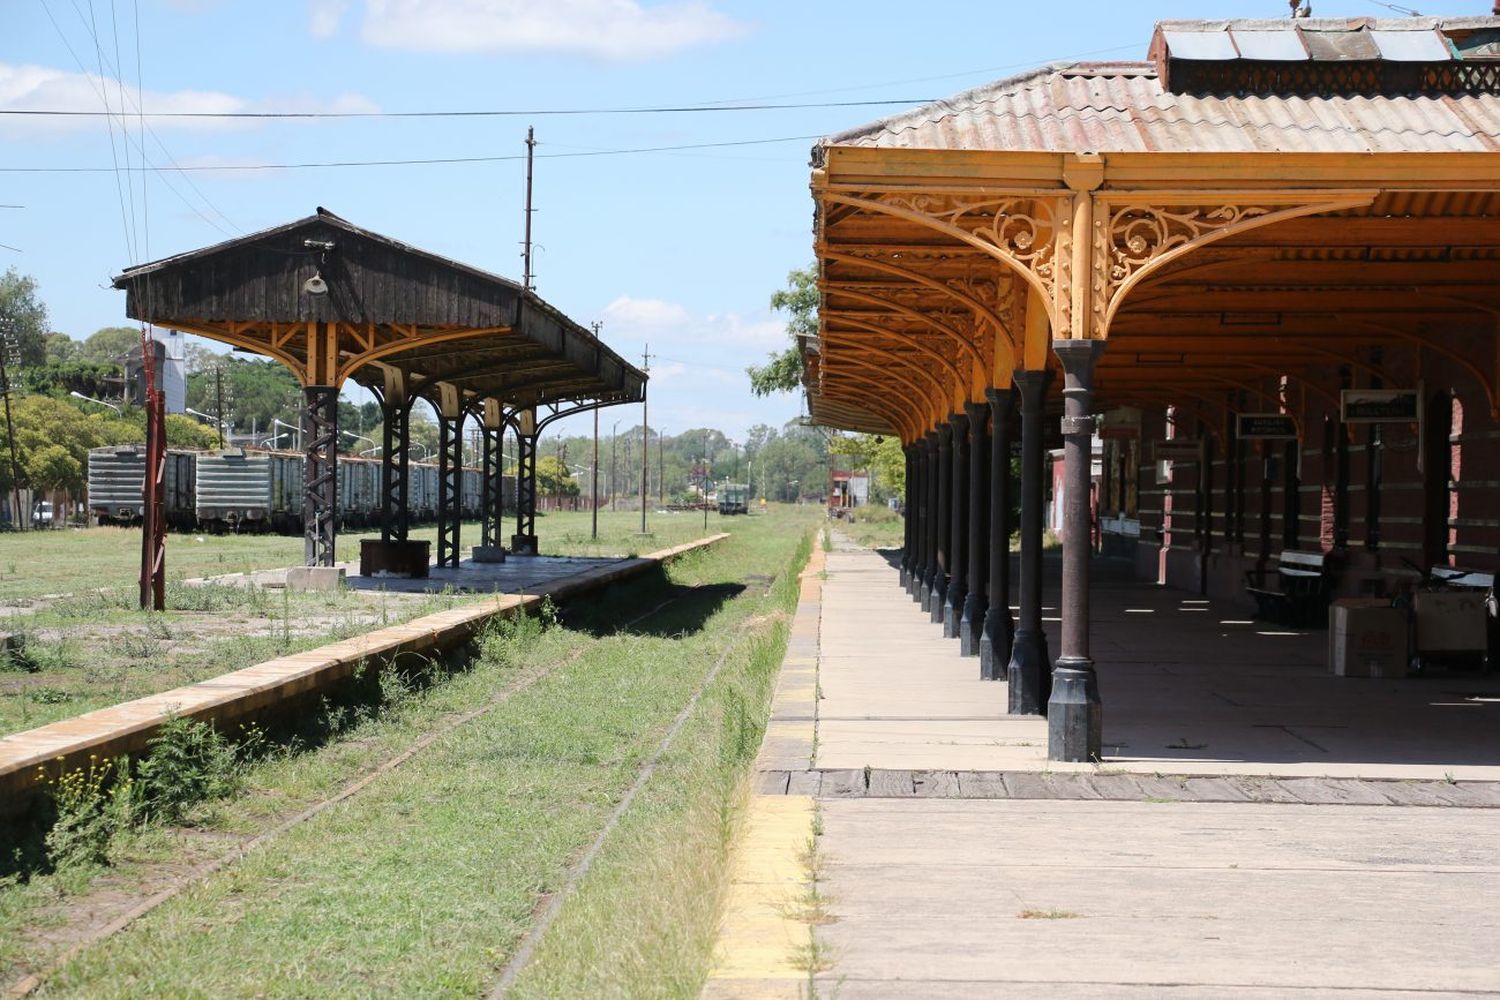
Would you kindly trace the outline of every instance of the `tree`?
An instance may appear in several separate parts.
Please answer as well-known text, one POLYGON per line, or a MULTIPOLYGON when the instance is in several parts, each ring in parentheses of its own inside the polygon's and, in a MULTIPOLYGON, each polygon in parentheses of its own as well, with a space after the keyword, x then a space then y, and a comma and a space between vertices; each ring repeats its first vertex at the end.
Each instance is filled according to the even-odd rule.
POLYGON ((0 276, 0 334, 9 334, 17 345, 19 364, 25 366, 40 365, 46 362, 46 339, 49 332, 46 308, 37 297, 37 285, 34 278, 20 274, 13 267, 0 276))
POLYGON ((775 292, 769 301, 773 310, 788 313, 787 331, 793 342, 791 346, 779 352, 772 352, 766 365, 747 368, 753 394, 761 396, 793 391, 801 386, 804 370, 798 338, 816 336, 819 329, 820 294, 817 287, 817 269, 815 264, 805 269, 789 271, 787 288, 775 292))
POLYGON ((75 495, 81 493, 85 485, 84 466, 64 445, 52 444, 29 454, 25 463, 26 476, 32 488, 50 493, 60 492, 75 495))
POLYGON ((176 448, 205 449, 218 449, 219 439, 215 428, 190 416, 182 414, 166 414, 165 419, 167 446, 176 448))
POLYGON ((83 342, 76 355, 78 360, 107 364, 119 364, 123 356, 140 344, 141 334, 139 328, 118 326, 101 328, 91 335, 83 342))
POLYGON ((44 342, 44 354, 43 363, 48 365, 68 363, 76 359, 82 345, 63 332, 52 332, 45 335, 44 342))
POLYGON ((855 470, 868 472, 871 476, 872 499, 903 494, 905 486, 905 458, 899 440, 871 434, 836 435, 830 443, 829 449, 832 454, 847 456, 851 467, 855 470))
POLYGON ((538 492, 543 495, 575 497, 579 495, 580 489, 571 472, 557 456, 549 455, 538 459, 536 472, 538 492))

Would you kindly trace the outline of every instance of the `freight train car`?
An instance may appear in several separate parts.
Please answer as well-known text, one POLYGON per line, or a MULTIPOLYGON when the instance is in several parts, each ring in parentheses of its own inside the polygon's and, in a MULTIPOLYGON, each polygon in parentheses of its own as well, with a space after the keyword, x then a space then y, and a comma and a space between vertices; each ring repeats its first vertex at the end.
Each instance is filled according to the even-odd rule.
MULTIPOLYGON (((143 486, 146 462, 144 446, 123 445, 92 448, 88 458, 88 494, 90 514, 95 523, 109 525, 133 525, 141 523, 143 515, 143 486)), ((173 527, 187 529, 195 524, 195 489, 197 452, 172 449, 167 451, 164 481, 166 523, 173 527)))
MULTIPOLYGON (((214 531, 299 533, 302 529, 305 457, 297 452, 232 448, 205 452, 173 450, 168 453, 167 486, 168 523, 175 528, 214 531)), ((98 524, 137 524, 141 520, 144 449, 135 445, 95 449, 89 461, 90 510, 98 524)), ((377 459, 341 456, 338 463, 337 504, 340 527, 354 529, 379 527, 381 516, 381 462, 377 459)), ((408 502, 411 524, 430 522, 436 518, 440 471, 434 463, 411 463, 408 502)), ((479 469, 464 468, 458 504, 464 519, 477 519, 481 514, 482 486, 479 469)), ((503 477, 502 504, 509 509, 515 501, 514 477, 503 477)))

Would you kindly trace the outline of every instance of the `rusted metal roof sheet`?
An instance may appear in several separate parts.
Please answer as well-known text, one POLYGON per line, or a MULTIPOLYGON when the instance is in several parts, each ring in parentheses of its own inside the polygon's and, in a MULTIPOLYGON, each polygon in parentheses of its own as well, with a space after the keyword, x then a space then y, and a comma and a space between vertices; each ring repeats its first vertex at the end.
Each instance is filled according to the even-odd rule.
POLYGON ((1483 93, 1398 96, 1373 95, 1295 96, 1245 94, 1202 95, 1164 91, 1152 63, 1081 63, 1046 67, 824 139, 815 153, 830 145, 890 148, 1069 152, 1431 152, 1500 150, 1500 95, 1483 93))

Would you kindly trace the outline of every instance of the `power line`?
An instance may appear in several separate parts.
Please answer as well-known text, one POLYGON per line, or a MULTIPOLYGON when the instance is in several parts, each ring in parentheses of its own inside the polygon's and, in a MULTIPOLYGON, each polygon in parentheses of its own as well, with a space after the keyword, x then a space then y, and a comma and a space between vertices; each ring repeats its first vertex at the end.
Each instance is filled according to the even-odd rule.
MULTIPOLYGON (((162 182, 186 207, 211 227, 226 236, 235 236, 234 230, 244 232, 223 214, 193 182, 176 161, 154 130, 147 125, 146 130, 171 165, 208 208, 231 227, 225 228, 208 216, 172 183, 165 172, 151 163, 143 144, 138 144, 137 149, 141 156, 142 163, 154 171, 162 182)), ((102 90, 95 85, 92 77, 51 11, 46 0, 42 0, 42 6, 56 33, 86 81, 99 97, 107 103, 102 90)), ((118 82, 120 74, 117 68, 110 66, 118 82)), ((74 9, 82 21, 82 15, 75 3, 74 9)))
MULTIPOLYGON (((230 165, 224 164, 179 166, 178 171, 191 172, 259 171, 387 166, 463 164, 511 162, 525 159, 525 153, 488 156, 355 160, 288 163, 230 165)), ((771 144, 815 140, 822 136, 815 134, 783 137, 646 147, 625 148, 537 154, 537 158, 573 158, 630 155, 771 144)), ((111 172, 111 167, 0 167, 0 173, 92 173, 111 172)))
MULTIPOLYGON (((156 119, 306 120, 395 119, 580 116, 679 114, 793 110, 925 104, 932 98, 803 103, 711 104, 630 107, 557 108, 549 109, 486 109, 407 111, 321 112, 268 111, 264 112, 144 112, 145 117, 156 119)), ((0 109, 0 114, 17 116, 84 117, 108 116, 108 112, 61 109, 0 109)))

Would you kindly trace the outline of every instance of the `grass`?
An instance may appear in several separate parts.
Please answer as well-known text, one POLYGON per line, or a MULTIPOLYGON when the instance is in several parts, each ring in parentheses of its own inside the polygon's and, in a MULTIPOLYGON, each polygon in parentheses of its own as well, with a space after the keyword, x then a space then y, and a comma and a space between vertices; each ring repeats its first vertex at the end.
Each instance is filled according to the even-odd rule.
MULTIPOLYGON (((12 608, 0 607, 0 631, 23 632, 28 639, 26 656, 0 662, 0 737, 342 639, 382 624, 395 624, 478 597, 345 591, 335 594, 292 594, 249 587, 168 583, 167 613, 153 614, 138 611, 130 561, 138 557, 139 533, 122 528, 0 534, 0 570, 19 546, 33 554, 0 580, 0 594, 30 593, 32 597, 12 597, 12 608), (35 595, 68 590, 73 596, 37 601, 35 595), (72 575, 55 575, 60 564, 72 575)), ((586 513, 550 513, 537 521, 544 552, 577 555, 633 554, 681 544, 704 535, 701 514, 649 514, 650 536, 639 536, 639 512, 600 512, 598 541, 591 539, 591 516, 586 513)), ((302 539, 276 536, 179 536, 170 538, 168 562, 175 578, 233 573, 301 562, 302 539)), ((723 518, 710 513, 710 533, 760 518, 723 518)), ((340 559, 357 554, 357 536, 340 537, 340 559)), ((473 542, 479 531, 466 526, 461 538, 473 542)))
MULTIPOLYGON (((0 602, 22 602, 48 595, 104 588, 119 589, 133 596, 140 566, 140 530, 99 526, 99 528, 0 533, 0 602)), ((704 535, 702 514, 648 512, 649 537, 640 538, 640 511, 600 511, 598 542, 591 540, 591 514, 584 512, 553 512, 539 515, 536 523, 542 551, 547 554, 582 555, 622 555, 666 547, 704 535)), ((169 581, 283 567, 303 563, 303 541, 301 536, 170 533, 166 544, 169 581)), ((350 531, 339 534, 336 552, 339 561, 357 561, 360 539, 378 536, 378 531, 350 531)), ((462 545, 471 546, 480 538, 480 525, 465 521, 459 534, 462 545)), ((713 512, 709 517, 710 533, 759 516, 727 519, 713 512)), ((413 528, 412 537, 437 542, 435 525, 413 528)), ((507 544, 516 522, 507 516, 502 533, 507 544)))
POLYGON ((0 663, 0 736, 39 726, 351 636, 382 624, 398 622, 453 606, 457 598, 451 594, 410 595, 363 592, 298 593, 216 585, 197 587, 170 585, 165 613, 141 612, 123 592, 89 593, 56 601, 31 612, 0 618, 0 629, 25 635, 25 652, 0 663))
MULTIPOLYGON (((340 739, 316 749, 277 755, 249 771, 244 794, 191 815, 192 829, 150 829, 122 846, 107 883, 112 892, 151 881, 275 825, 436 730, 442 735, 398 769, 380 775, 358 794, 293 829, 71 961, 46 988, 45 996, 473 995, 494 979, 548 893, 556 889, 711 667, 729 649, 722 670, 619 825, 516 984, 514 996, 697 996, 710 957, 733 817, 763 722, 797 587, 789 569, 814 518, 796 510, 736 521, 735 537, 712 552, 687 557, 660 583, 627 587, 593 605, 567 611, 564 628, 493 635, 471 668, 347 727, 340 739), (444 721, 487 705, 490 711, 448 731, 444 721), (746 579, 775 577, 769 590, 746 579), (496 692, 532 682, 503 700, 496 692)), ((101 880, 75 869, 0 888, 0 959, 15 971, 50 954, 101 880)))

